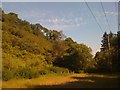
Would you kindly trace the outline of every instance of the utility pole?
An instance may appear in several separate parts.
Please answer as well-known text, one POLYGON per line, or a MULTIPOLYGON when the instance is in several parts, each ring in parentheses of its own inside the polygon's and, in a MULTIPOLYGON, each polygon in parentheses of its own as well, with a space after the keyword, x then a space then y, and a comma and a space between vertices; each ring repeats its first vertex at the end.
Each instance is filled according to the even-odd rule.
POLYGON ((110 50, 110 43, 109 34, 107 38, 108 40, 108 50, 110 50))
POLYGON ((112 70, 111 63, 110 54, 111 56, 110 49, 110 40, 109 33, 107 37, 108 41, 108 51, 109 55, 108 58, 108 62, 110 66, 110 72, 112 70))

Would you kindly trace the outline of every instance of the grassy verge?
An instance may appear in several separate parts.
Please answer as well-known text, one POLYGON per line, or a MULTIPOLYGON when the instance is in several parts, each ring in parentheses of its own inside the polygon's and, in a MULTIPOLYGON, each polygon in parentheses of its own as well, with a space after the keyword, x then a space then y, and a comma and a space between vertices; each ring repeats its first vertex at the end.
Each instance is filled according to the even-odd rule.
POLYGON ((15 79, 7 81, 3 81, 3 88, 61 88, 59 87, 68 88, 117 88, 118 86, 119 81, 118 80, 119 75, 115 74, 111 75, 111 74, 106 75, 104 74, 90 74, 86 73, 76 74, 61 74, 63 75, 54 73, 52 74, 41 75, 40 77, 31 79, 19 79, 17 80, 15 79))
POLYGON ((12 79, 8 81, 4 81, 2 82, 3 84, 3 88, 28 88, 29 86, 40 85, 44 85, 55 84, 58 83, 59 85, 62 79, 67 77, 68 76, 72 74, 61 74, 55 73, 49 74, 51 73, 45 75, 41 75, 37 78, 29 79, 23 79, 25 78, 19 79, 12 79), (57 82, 60 81, 59 83, 57 82))

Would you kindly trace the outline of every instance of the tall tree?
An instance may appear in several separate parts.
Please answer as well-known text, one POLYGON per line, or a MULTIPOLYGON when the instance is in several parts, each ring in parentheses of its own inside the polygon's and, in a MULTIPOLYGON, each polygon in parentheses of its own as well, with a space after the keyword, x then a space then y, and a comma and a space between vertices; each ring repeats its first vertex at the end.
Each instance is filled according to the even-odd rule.
POLYGON ((102 45, 101 43, 102 47, 101 45, 102 48, 100 52, 98 53, 96 53, 95 59, 97 62, 97 68, 101 70, 105 70, 108 71, 106 70, 113 71, 118 71, 119 65, 120 65, 119 56, 119 39, 120 41, 119 36, 119 32, 117 35, 112 33, 111 31, 108 35, 106 32, 105 32, 103 36, 102 45), (108 43, 110 43, 110 47, 109 48, 108 43), (109 38, 109 42, 108 40, 109 38))
POLYGON ((103 38, 101 39, 104 39, 100 42, 102 42, 101 47, 102 52, 103 51, 108 50, 108 34, 106 32, 103 34, 103 38))

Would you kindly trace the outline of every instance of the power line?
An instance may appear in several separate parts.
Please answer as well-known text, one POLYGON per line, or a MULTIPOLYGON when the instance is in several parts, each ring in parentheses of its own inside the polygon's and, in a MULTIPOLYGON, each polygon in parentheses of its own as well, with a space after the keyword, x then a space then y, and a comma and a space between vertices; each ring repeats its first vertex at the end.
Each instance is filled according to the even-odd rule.
MULTIPOLYGON (((102 1, 100 0, 102 9, 105 17, 106 19, 106 21, 108 25, 109 31, 111 31, 109 22, 108 21, 107 16, 105 12, 105 10, 103 6, 102 1)), ((108 50, 110 50, 110 39, 109 34, 107 38, 108 40, 108 50)))
POLYGON ((107 16, 105 12, 105 10, 103 6, 102 1, 100 0, 103 12, 105 16, 107 24, 108 24, 109 30, 110 31, 111 31, 109 22, 108 21, 107 16))
MULTIPOLYGON (((102 1, 100 0, 103 12, 106 19, 107 25, 108 23, 109 31, 111 31, 110 28, 110 24, 109 26, 108 20, 106 15, 105 10, 103 6, 102 1)), ((107 41, 108 46, 108 50, 110 50, 110 38, 108 33, 107 38, 108 43, 107 41)), ((110 64, 110 55, 111 53, 109 52, 108 61, 110 64)))
POLYGON ((118 25, 119 27, 118 22, 118 10, 117 6, 118 6, 117 2, 115 2, 115 7, 116 13, 117 15, 116 16, 116 20, 117 26, 118 24, 117 29, 118 31, 118 25))
POLYGON ((102 29, 96 18, 88 4, 85 0, 84 0, 86 5, 90 11, 92 15, 99 27, 102 32, 104 31, 102 29))
MULTIPOLYGON (((93 16, 93 17, 98 25, 101 31, 103 32, 103 31, 96 18, 92 11, 88 5, 87 3, 87 5, 90 11, 93 16)), ((95 46, 96 43, 93 41, 92 44, 93 42, 95 46)), ((85 0, 83 1, 87 2, 85 0)), ((96 48, 95 51, 97 51, 96 48)), ((98 48, 98 47, 97 46, 97 48, 98 48)))

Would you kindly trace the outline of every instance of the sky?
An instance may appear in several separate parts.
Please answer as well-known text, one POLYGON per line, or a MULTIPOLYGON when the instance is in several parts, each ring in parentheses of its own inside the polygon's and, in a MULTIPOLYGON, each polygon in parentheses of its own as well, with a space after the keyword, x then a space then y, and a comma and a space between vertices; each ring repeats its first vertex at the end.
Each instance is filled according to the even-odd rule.
POLYGON ((99 27, 88 8, 84 2, 2 2, 2 7, 5 13, 13 12, 18 14, 18 17, 31 23, 39 23, 45 27, 49 28, 47 29, 55 30, 59 31, 62 30, 64 34, 68 37, 70 37, 75 41, 79 43, 83 43, 92 48, 93 52, 91 53, 95 54, 95 53, 100 50, 102 36, 105 31, 109 33, 111 31, 115 34, 118 30, 117 10, 117 6, 114 5, 116 5, 115 2, 104 2, 102 3, 105 10, 106 15, 109 23, 110 27, 110 31, 107 23, 105 16, 102 9, 101 4, 100 2, 88 2, 88 4, 96 18, 98 22, 102 28, 102 31, 99 27))
MULTIPOLYGON (((84 0, 0 0, 3 2, 84 2, 84 0)), ((103 2, 114 2, 114 1, 118 2, 120 0, 101 0, 103 2)), ((88 2, 100 2, 100 0, 86 0, 88 2)))

